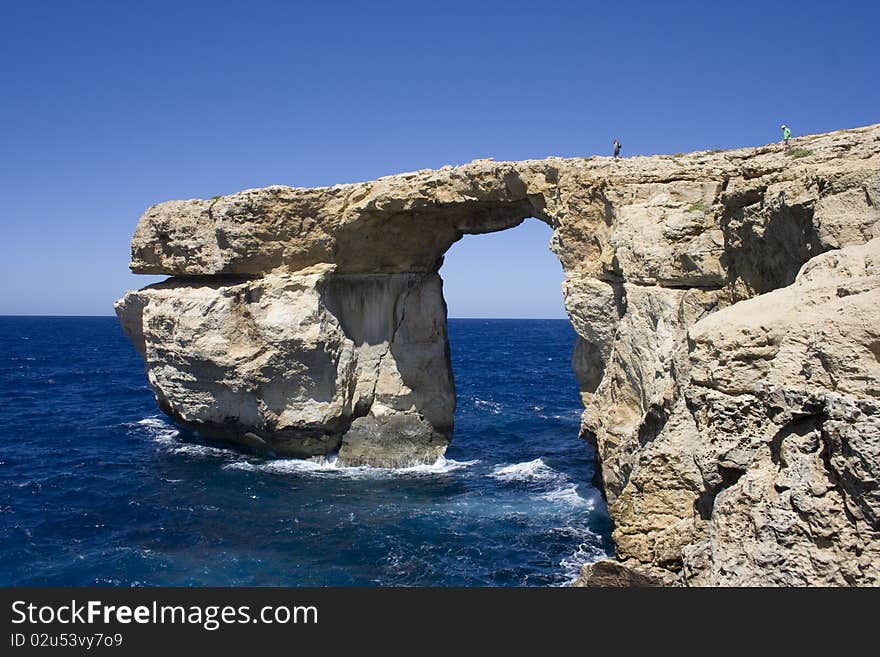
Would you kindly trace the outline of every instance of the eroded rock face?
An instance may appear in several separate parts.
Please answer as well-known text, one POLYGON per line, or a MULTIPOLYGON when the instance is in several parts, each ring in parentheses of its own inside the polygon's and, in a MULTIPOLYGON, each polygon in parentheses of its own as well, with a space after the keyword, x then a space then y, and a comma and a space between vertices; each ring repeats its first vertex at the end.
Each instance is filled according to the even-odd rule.
MULTIPOLYGON (((880 526, 876 512, 880 447, 878 427, 880 312, 880 238, 818 256, 806 264, 794 284, 708 314, 689 327, 687 348, 680 348, 674 396, 666 416, 633 451, 626 478, 607 478, 618 556, 632 569, 666 581, 697 585, 876 585, 880 576, 880 526)), ((627 453, 619 447, 611 449, 613 464, 627 453)), ((599 444, 607 447, 610 439, 599 434, 599 444)))
POLYGON ((578 337, 573 360, 585 407, 581 433, 597 448, 599 477, 615 526, 618 565, 591 569, 580 579, 588 584, 595 570, 607 582, 714 584, 869 584, 877 582, 877 339, 875 251, 880 231, 880 125, 798 139, 796 159, 774 145, 726 152, 630 158, 557 159, 517 162, 476 161, 468 165, 391 176, 372 182, 315 189, 274 186, 207 200, 174 201, 153 206, 141 218, 132 241, 132 271, 174 276, 164 283, 127 294, 116 306, 121 322, 143 355, 158 403, 170 416, 206 433, 297 457, 336 452, 345 463, 396 466, 432 461, 443 453, 452 434, 454 403, 439 266, 448 247, 463 235, 509 229, 532 215, 554 228, 550 246, 564 266, 564 300, 578 337))
POLYGON ((683 581, 696 584, 875 585, 880 581, 880 360, 880 239, 817 256, 803 267, 795 284, 738 304, 703 319, 691 328, 691 384, 685 393, 702 440, 691 450, 707 487, 700 497, 707 526, 703 540, 687 546, 684 555, 683 581))
POLYGON ((443 454, 451 436, 455 397, 447 352, 446 317, 440 278, 436 273, 374 276, 336 274, 322 267, 293 273, 278 271, 259 278, 173 279, 127 295, 116 306, 124 328, 146 360, 149 379, 161 408, 176 420, 209 435, 286 455, 307 457, 339 451, 342 462, 360 465, 405 465, 433 460, 443 454), (415 435, 390 452, 379 437, 367 435, 366 428, 387 424, 390 415, 403 435, 415 435))

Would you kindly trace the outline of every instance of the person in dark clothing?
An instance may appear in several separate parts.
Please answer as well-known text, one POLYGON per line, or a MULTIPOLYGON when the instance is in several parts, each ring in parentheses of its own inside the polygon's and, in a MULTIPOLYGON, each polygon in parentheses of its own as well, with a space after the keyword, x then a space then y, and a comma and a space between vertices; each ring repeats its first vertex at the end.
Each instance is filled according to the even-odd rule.
POLYGON ((613 153, 615 154, 613 156, 616 160, 619 156, 621 146, 618 140, 616 138, 613 142, 614 149, 613 153))

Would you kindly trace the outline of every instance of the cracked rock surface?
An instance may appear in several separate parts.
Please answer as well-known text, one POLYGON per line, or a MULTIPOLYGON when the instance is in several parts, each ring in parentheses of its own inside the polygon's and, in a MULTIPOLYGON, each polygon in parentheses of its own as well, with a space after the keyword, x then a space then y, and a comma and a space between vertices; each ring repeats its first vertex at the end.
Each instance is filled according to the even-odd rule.
POLYGON ((778 146, 614 160, 600 157, 507 162, 480 160, 461 166, 394 175, 371 182, 312 189, 273 186, 205 200, 168 201, 149 208, 138 223, 130 248, 133 272, 170 275, 167 281, 128 294, 115 305, 121 323, 143 356, 158 405, 175 420, 214 436, 300 458, 338 452, 342 463, 396 467, 434 461, 452 438, 455 397, 439 268, 445 251, 463 235, 505 230, 533 216, 553 227, 550 247, 563 264, 565 305, 578 336, 573 358, 584 406, 581 435, 596 447, 598 479, 615 525, 616 562, 584 570, 581 584, 878 584, 878 539, 878 421, 880 185, 880 125, 798 138, 788 156, 778 146))

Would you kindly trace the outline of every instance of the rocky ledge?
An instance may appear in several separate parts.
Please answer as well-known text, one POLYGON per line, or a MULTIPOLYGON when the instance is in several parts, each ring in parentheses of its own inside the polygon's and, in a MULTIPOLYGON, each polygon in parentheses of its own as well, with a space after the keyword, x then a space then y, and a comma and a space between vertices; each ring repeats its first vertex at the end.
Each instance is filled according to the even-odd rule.
POLYGON ((584 405, 582 435, 597 448, 598 478, 615 524, 616 560, 585 567, 582 584, 791 585, 878 585, 880 577, 880 125, 797 139, 788 155, 776 146, 670 156, 495 162, 491 160, 391 176, 371 182, 314 189, 273 186, 210 199, 165 202, 147 209, 133 235, 131 269, 137 273, 170 275, 165 282, 127 293, 115 306, 124 329, 145 359, 148 377, 160 407, 176 421, 206 434, 288 456, 309 457, 338 451, 341 463, 395 467, 436 460, 451 440, 455 399, 439 270, 445 250, 464 235, 504 230, 534 216, 553 227, 550 247, 563 264, 565 304, 578 337, 573 359, 584 405))

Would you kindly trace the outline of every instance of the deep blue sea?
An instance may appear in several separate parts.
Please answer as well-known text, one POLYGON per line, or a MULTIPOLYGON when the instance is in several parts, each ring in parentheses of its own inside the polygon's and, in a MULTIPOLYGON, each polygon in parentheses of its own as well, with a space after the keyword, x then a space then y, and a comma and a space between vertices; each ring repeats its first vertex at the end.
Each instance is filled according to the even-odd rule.
POLYGON ((141 361, 113 317, 0 317, 0 585, 293 585, 530 586, 560 585, 572 580, 580 563, 611 553, 610 524, 600 494, 591 486, 592 452, 577 436, 580 410, 578 388, 569 362, 575 334, 566 320, 449 320, 449 331, 458 398, 454 441, 445 458, 434 465, 401 471, 353 468, 258 456, 211 443, 170 423, 156 408, 141 361))

